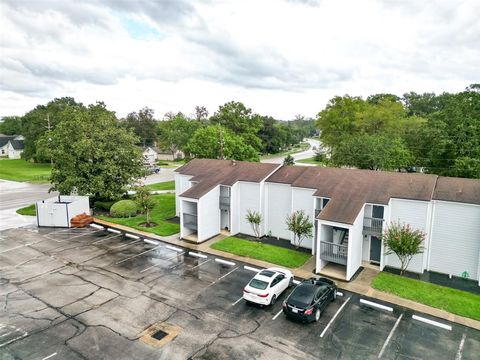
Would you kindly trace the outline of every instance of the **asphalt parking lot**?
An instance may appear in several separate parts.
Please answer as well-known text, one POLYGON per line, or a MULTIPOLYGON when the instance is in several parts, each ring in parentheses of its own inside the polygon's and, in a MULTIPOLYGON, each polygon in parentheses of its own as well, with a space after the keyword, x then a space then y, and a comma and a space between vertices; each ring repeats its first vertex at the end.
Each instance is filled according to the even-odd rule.
POLYGON ((245 264, 196 253, 174 246, 97 229, 38 229, 34 227, 8 230, 0 233, 0 359, 278 359, 472 359, 478 359, 480 352, 480 332, 472 329, 346 292, 327 308, 318 323, 303 324, 290 321, 282 315, 282 301, 292 289, 287 290, 274 306, 263 308, 246 304, 241 298, 243 287, 254 275, 255 269, 245 264), (179 330, 161 347, 147 334, 152 325, 161 328, 169 324, 179 330))

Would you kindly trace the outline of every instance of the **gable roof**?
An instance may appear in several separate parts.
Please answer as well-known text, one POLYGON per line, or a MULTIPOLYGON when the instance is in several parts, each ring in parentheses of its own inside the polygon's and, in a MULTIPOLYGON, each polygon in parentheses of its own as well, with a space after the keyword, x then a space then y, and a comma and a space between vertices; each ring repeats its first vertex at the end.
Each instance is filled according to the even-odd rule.
POLYGON ((199 183, 184 192, 180 196, 189 198, 198 199, 207 193, 217 185, 224 185, 231 186, 239 181, 256 182, 261 182, 280 166, 279 164, 256 163, 252 162, 225 160, 203 159, 194 159, 174 171, 184 175, 190 175, 193 177, 189 180, 198 182, 199 183))
POLYGON ((23 150, 24 148, 24 141, 22 140, 11 140, 9 141, 12 146, 15 150, 23 150))
POLYGON ((480 205, 480 180, 476 179, 459 178, 449 177, 439 177, 433 195, 433 200, 438 200, 468 203, 480 205))
POLYGON ((0 147, 2 147, 8 144, 9 141, 14 139, 17 136, 11 136, 0 134, 0 147))
POLYGON ((398 198, 427 201, 431 200, 437 178, 435 175, 374 171, 355 169, 309 167, 300 168, 293 166, 284 166, 266 180, 265 182, 289 184, 295 187, 315 189, 314 196, 331 198, 328 204, 319 214, 318 219, 343 223, 352 224, 365 203, 388 204, 390 198, 398 198))

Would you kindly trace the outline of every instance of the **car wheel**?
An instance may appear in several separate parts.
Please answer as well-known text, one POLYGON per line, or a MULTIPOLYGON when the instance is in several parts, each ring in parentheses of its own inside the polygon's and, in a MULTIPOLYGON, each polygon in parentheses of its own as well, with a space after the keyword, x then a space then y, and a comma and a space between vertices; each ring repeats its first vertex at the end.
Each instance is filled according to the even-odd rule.
POLYGON ((276 295, 273 295, 271 299, 270 304, 271 305, 273 306, 275 304, 276 300, 276 295))
POLYGON ((317 309, 315 313, 315 322, 318 322, 321 316, 321 312, 320 309, 317 309))
POLYGON ((293 276, 292 276, 289 281, 289 283, 288 287, 294 286, 293 285, 293 276))

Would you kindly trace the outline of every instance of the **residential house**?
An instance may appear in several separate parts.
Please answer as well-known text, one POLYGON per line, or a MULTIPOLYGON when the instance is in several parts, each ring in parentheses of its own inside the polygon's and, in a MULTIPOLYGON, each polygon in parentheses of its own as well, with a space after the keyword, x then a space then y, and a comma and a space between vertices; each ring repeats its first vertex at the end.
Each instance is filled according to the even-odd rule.
POLYGON ((423 253, 414 256, 408 267, 409 271, 421 273, 427 270, 479 280, 480 274, 480 180, 442 177, 433 175, 333 168, 288 166, 265 168, 265 164, 221 161, 217 160, 194 160, 177 170, 176 180, 177 198, 177 211, 182 223, 181 237, 196 233, 199 243, 217 234, 226 224, 231 234, 240 233, 252 234, 249 224, 244 220, 247 209, 261 211, 263 218, 261 233, 284 239, 293 239, 292 233, 286 228, 285 221, 286 216, 297 210, 303 210, 314 222, 314 231, 311 237, 303 241, 301 246, 310 249, 316 258, 316 271, 321 274, 332 264, 341 269, 343 279, 350 280, 362 266, 374 264, 381 270, 386 266, 399 268, 397 255, 386 255, 381 235, 391 222, 405 223, 426 233, 423 253), (230 224, 222 219, 222 197, 229 195, 230 224), (208 207, 192 205, 204 201, 209 203, 208 207), (215 224, 206 232, 207 223, 215 224), (233 190, 236 184, 242 184, 237 190, 233 190), (211 200, 203 200, 205 196, 211 196, 211 200), (251 180, 245 181, 246 173, 251 180))
POLYGON ((150 165, 155 164, 157 160, 166 161, 173 161, 184 158, 184 153, 178 150, 172 151, 158 148, 158 147, 153 146, 151 147, 147 147, 143 149, 144 162, 150 165))
POLYGON ((7 157, 10 159, 20 159, 22 153, 24 149, 24 137, 20 135, 11 135, 11 136, 0 134, 0 157, 7 157))

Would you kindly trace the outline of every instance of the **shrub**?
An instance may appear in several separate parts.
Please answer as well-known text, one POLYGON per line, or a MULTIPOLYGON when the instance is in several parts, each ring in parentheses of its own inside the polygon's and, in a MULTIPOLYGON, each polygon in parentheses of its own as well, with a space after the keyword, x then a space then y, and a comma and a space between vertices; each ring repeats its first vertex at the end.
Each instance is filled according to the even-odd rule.
POLYGON ((112 217, 121 218, 127 218, 136 216, 138 209, 136 202, 132 200, 120 200, 112 205, 110 209, 110 214, 112 217))
POLYGON ((94 204, 94 208, 97 209, 108 211, 110 211, 110 209, 115 202, 113 201, 95 201, 94 204))

